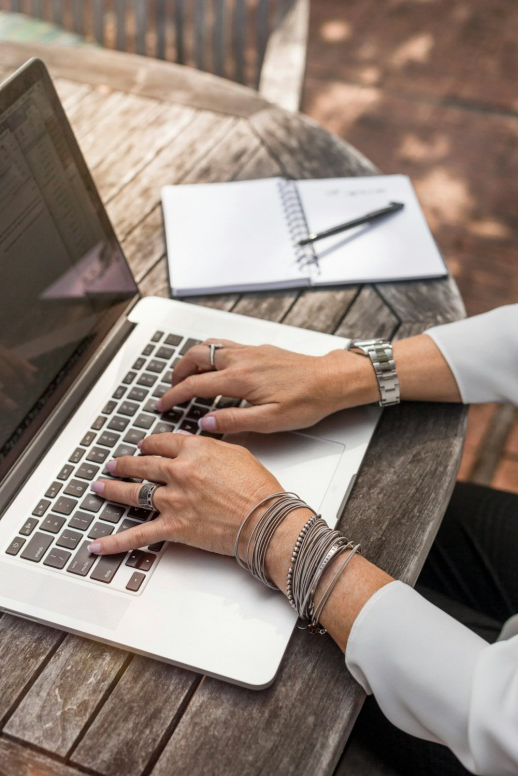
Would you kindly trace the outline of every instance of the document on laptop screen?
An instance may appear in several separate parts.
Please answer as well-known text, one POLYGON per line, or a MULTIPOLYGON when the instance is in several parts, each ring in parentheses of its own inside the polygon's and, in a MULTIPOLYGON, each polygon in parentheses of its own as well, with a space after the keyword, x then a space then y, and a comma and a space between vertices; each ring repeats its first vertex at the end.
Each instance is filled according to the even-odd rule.
POLYGON ((80 345, 95 334, 99 323, 107 311, 124 299, 131 299, 137 291, 134 281, 113 235, 108 233, 81 175, 66 137, 41 84, 37 83, 0 116, 0 270, 2 281, 0 291, 0 457, 19 426, 80 345))

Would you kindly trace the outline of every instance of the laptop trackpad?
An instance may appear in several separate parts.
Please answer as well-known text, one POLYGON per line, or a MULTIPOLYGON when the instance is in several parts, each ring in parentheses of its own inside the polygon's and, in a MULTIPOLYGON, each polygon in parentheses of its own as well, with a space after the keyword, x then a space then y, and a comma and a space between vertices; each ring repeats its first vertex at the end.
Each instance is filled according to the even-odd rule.
POLYGON ((295 492, 314 509, 318 510, 323 501, 324 497, 345 449, 341 443, 318 438, 297 432, 287 432, 268 435, 249 433, 238 442, 245 445, 279 481, 285 490, 295 492))

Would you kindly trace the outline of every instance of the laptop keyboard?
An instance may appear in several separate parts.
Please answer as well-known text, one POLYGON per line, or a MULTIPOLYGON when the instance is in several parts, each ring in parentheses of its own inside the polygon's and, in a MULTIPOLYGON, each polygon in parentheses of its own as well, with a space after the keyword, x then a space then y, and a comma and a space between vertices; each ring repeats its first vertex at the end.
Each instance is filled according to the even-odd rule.
POLYGON ((173 368, 187 350, 201 341, 158 330, 83 435, 66 462, 62 462, 54 478, 5 551, 9 555, 98 584, 110 584, 114 588, 132 593, 140 592, 156 567, 167 543, 161 542, 130 552, 101 557, 88 553, 87 546, 95 539, 131 528, 156 518, 157 514, 143 509, 111 503, 90 491, 90 482, 99 477, 114 478, 104 470, 104 463, 116 457, 140 454, 137 443, 147 435, 182 430, 205 436, 222 437, 200 431, 198 420, 212 409, 238 405, 240 400, 224 397, 196 398, 161 414, 154 410, 155 402, 170 388, 173 368))

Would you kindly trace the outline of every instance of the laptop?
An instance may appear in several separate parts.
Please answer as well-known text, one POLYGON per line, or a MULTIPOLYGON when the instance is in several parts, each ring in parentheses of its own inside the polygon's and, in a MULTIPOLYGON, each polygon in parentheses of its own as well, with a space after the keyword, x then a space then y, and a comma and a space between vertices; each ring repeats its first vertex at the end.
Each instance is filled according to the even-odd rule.
MULTIPOLYGON (((173 367, 190 346, 209 337, 228 338, 251 344, 270 343, 299 352, 318 355, 346 344, 342 338, 160 298, 139 298, 138 290, 43 62, 33 58, 0 87, 0 548, 0 610, 251 688, 264 688, 273 682, 297 619, 284 596, 263 586, 231 559, 166 541, 133 551, 123 558, 91 556, 85 548, 93 539, 153 519, 148 512, 105 501, 90 491, 90 482, 103 473, 103 464, 113 456, 137 454, 137 443, 145 435, 182 429, 199 434, 198 418, 210 409, 238 402, 230 397, 198 398, 160 417, 152 407, 170 384, 173 367)), ((334 415, 308 430, 270 435, 246 434, 232 440, 247 446, 275 475, 286 490, 295 491, 334 525, 341 512, 379 418, 379 408, 367 407, 334 415)))

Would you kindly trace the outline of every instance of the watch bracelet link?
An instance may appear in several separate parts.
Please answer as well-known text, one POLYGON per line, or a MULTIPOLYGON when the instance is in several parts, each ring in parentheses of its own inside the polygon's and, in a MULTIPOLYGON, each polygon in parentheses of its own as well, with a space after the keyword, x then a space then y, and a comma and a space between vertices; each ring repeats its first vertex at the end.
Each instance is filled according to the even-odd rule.
POLYGON ((369 357, 373 366, 378 384, 380 395, 379 405, 383 407, 399 404, 400 400, 400 393, 399 382, 396 369, 391 342, 381 339, 376 339, 372 340, 354 340, 350 342, 346 349, 353 351, 357 349, 364 355, 369 357))

